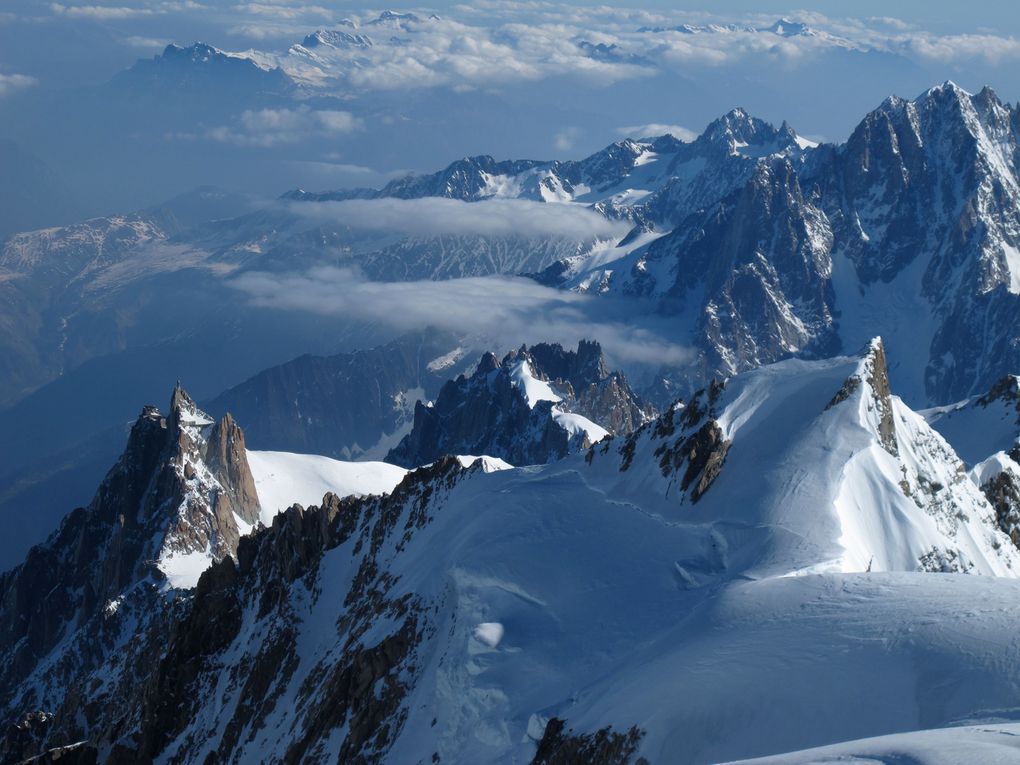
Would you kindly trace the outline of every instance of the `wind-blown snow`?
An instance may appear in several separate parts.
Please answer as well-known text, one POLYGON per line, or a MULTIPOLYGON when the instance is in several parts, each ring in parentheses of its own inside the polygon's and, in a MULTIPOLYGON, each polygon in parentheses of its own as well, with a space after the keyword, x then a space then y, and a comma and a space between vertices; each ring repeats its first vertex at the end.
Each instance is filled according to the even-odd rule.
POLYGON ((993 722, 988 724, 919 731, 865 739, 803 751, 731 763, 728 765, 821 765, 828 763, 847 765, 874 765, 907 763, 915 765, 1014 765, 1020 761, 1020 724, 993 722))
POLYGON ((261 507, 261 521, 266 525, 271 525, 273 516, 296 503, 306 506, 320 503, 326 493, 331 492, 339 496, 377 494, 389 493, 407 475, 405 469, 382 462, 343 462, 322 456, 270 451, 247 451, 247 458, 254 478, 261 507))

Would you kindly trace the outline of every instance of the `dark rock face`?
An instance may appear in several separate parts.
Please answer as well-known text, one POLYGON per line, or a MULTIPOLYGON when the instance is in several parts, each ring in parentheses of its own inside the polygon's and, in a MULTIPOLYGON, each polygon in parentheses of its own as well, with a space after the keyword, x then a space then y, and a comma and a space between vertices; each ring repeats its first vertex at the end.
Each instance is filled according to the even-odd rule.
POLYGON ((413 429, 387 457, 387 461, 406 466, 426 464, 445 454, 490 455, 517 465, 545 463, 592 445, 586 434, 571 431, 557 419, 560 412, 578 413, 613 433, 627 433, 650 419, 652 411, 638 399, 620 373, 609 373, 599 344, 582 340, 576 352, 565 350, 559 345, 542 344, 512 352, 499 362, 491 352, 482 357, 473 375, 445 383, 433 405, 416 404, 413 429), (529 401, 519 376, 528 375, 551 384, 562 401, 529 401))
POLYGON ((979 406, 987 407, 997 402, 1014 403, 1017 416, 1016 424, 1020 427, 1020 379, 1014 375, 1008 375, 995 382, 987 393, 978 398, 974 403, 979 406))
POLYGON ((620 443, 619 439, 591 448, 585 460, 591 465, 596 456, 605 457, 615 451, 619 461, 619 470, 624 473, 632 467, 639 441, 647 438, 654 448, 653 455, 663 476, 670 479, 670 486, 676 485, 681 504, 688 499, 694 504, 706 493, 722 471, 732 441, 726 439, 716 417, 716 407, 720 396, 725 388, 725 383, 714 379, 708 389, 698 390, 685 406, 678 402, 657 418, 631 434, 620 443))
POLYGON ((223 88, 223 82, 229 82, 233 87, 257 94, 283 95, 292 90, 295 83, 280 69, 262 69, 252 61, 230 56, 207 44, 197 43, 188 47, 169 44, 160 55, 146 60, 139 60, 134 66, 113 78, 115 84, 137 88, 175 88, 190 92, 203 94, 223 88))
POLYGON ((1005 470, 999 473, 980 487, 996 512, 996 519, 1000 529, 1010 537, 1014 544, 1020 547, 1020 481, 1016 478, 1020 470, 1020 464, 1016 472, 1005 470))
POLYGON ((1015 114, 988 89, 972 97, 949 82, 912 101, 890 98, 864 119, 847 142, 809 173, 821 192, 818 203, 832 226, 834 245, 848 255, 862 284, 889 283, 912 268, 918 269, 922 300, 928 304, 935 324, 923 381, 930 401, 955 401, 984 389, 1020 362, 1013 333, 1007 328, 1017 320, 1018 300, 1010 290, 1006 254, 1017 245, 1016 162, 1015 114))
POLYGON ((688 492, 693 504, 701 498, 721 472, 731 442, 723 437, 723 432, 714 418, 716 401, 724 385, 714 380, 708 391, 698 391, 686 407, 681 412, 675 407, 656 422, 653 434, 662 441, 655 451, 663 476, 678 475, 684 470, 679 484, 680 492, 688 492), (675 434, 679 426, 680 435, 670 443, 667 439, 675 434))
MULTIPOLYGON (((579 734, 566 728, 566 722, 554 717, 547 724, 535 756, 532 760, 532 765, 629 765, 644 733, 634 726, 625 732, 617 732, 608 727, 593 733, 579 734)), ((643 757, 633 761, 636 765, 649 765, 643 757)))
POLYGON ((864 381, 871 387, 871 405, 879 416, 878 430, 880 441, 884 449, 893 456, 898 456, 899 450, 893 413, 890 383, 884 345, 880 339, 874 339, 867 349, 865 363, 865 376, 851 375, 826 406, 827 411, 852 397, 864 381))
POLYGON ((709 421, 685 440, 678 453, 674 453, 674 460, 678 454, 687 464, 681 484, 681 489, 685 491, 692 486, 691 497, 694 503, 704 494, 721 471, 730 443, 723 439, 720 427, 715 421, 709 421))
POLYGON ((888 371, 884 346, 881 341, 877 341, 872 345, 866 368, 868 372, 867 380, 873 392, 873 400, 880 417, 879 428, 879 433, 882 445, 892 456, 898 456, 899 450, 892 410, 891 391, 888 376, 888 371))
POLYGON ((258 521, 260 509, 252 475, 246 459, 244 435, 229 413, 216 423, 198 409, 179 385, 174 392, 167 424, 171 450, 166 455, 163 468, 156 480, 156 493, 148 501, 154 505, 148 514, 156 528, 164 519, 158 513, 158 507, 177 507, 175 525, 163 540, 162 548, 172 553, 188 553, 209 549, 215 559, 235 555, 240 532, 236 517, 250 525, 258 521))
POLYGON ((843 385, 826 406, 826 411, 849 399, 859 388, 861 384, 861 377, 854 375, 847 379, 843 385))
MULTIPOLYGON (((147 761, 157 756, 170 762, 189 762, 207 746, 212 753, 206 761, 229 762, 243 736, 272 714, 297 671, 300 658, 295 641, 302 616, 295 604, 300 597, 320 598, 320 567, 325 553, 346 544, 354 556, 348 563, 354 575, 342 593, 342 615, 336 626, 334 649, 313 658, 317 665, 304 675, 297 693, 301 710, 281 761, 291 763, 330 761, 384 763, 388 747, 400 732, 405 713, 400 705, 416 675, 420 648, 435 632, 425 624, 426 604, 411 596, 390 594, 397 582, 386 570, 383 556, 396 539, 405 542, 428 523, 431 503, 454 486, 464 472, 457 460, 447 459, 412 474, 386 498, 342 499, 327 494, 320 507, 294 507, 276 517, 271 527, 241 541, 236 564, 229 558, 209 568, 165 635, 166 648, 148 682, 135 698, 140 713, 121 734, 120 743, 147 761), (238 702, 218 728, 198 726, 208 694, 222 682, 238 691, 238 702), (251 650, 250 660, 224 666, 219 655, 239 642, 251 650), (252 649, 241 633, 255 629, 265 639, 252 649), (343 740, 325 748, 337 729, 346 730, 343 740), (368 631, 382 632, 370 641, 363 640, 368 631)), ((111 702, 110 714, 116 714, 121 702, 111 702)))
MULTIPOLYGON (((46 744, 69 744, 82 739, 80 725, 96 721, 95 692, 88 690, 99 681, 89 675, 110 662, 128 661, 122 652, 127 642, 146 645, 145 633, 137 634, 138 624, 157 623, 168 607, 162 560, 167 556, 207 551, 216 559, 237 556, 238 519, 251 524, 259 519, 259 505, 245 455, 243 434, 230 416, 213 425, 178 385, 166 418, 154 407, 146 407, 133 426, 124 453, 102 483, 89 507, 74 510, 47 542, 32 549, 24 563, 0 577, 0 709, 9 718, 31 712, 46 724, 46 733, 34 744, 36 753, 46 744)), ((124 665, 119 679, 129 684, 133 671, 124 665)), ((155 632, 149 639, 158 653, 161 644, 155 632)), ((149 669, 143 664, 135 668, 143 674, 149 669)))
MULTIPOLYGON (((359 458, 389 434, 397 433, 409 423, 414 404, 418 397, 432 398, 449 375, 451 368, 429 364, 458 347, 453 337, 430 331, 420 335, 408 336, 374 349, 327 357, 304 356, 265 371, 220 395, 206 406, 213 413, 230 411, 244 422, 248 442, 253 448, 320 454, 342 459, 359 458)), ((369 451, 367 456, 381 458, 383 454, 369 451)))
POLYGON ((715 375, 727 376, 795 354, 825 355, 839 347, 833 317, 835 297, 829 280, 831 236, 821 213, 804 197, 798 172, 788 158, 762 160, 745 184, 707 210, 692 215, 669 234, 652 243, 634 266, 623 291, 657 298, 660 313, 698 317, 691 329, 695 346, 702 350, 698 373, 692 374, 692 384, 715 375))

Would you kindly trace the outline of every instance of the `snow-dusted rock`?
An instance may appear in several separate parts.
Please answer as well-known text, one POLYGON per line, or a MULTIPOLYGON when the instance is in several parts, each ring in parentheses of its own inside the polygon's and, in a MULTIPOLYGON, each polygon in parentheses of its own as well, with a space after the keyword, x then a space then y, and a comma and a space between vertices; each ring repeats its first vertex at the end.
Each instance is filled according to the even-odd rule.
POLYGON ((387 461, 407 466, 424 465, 444 455, 465 453, 490 455, 513 465, 542 464, 585 449, 613 432, 628 433, 648 420, 653 412, 635 395, 621 373, 608 371, 599 344, 583 340, 575 353, 555 344, 541 344, 512 351, 500 362, 491 352, 484 355, 471 377, 463 375, 445 384, 434 402, 415 404, 413 428, 387 456, 387 461))

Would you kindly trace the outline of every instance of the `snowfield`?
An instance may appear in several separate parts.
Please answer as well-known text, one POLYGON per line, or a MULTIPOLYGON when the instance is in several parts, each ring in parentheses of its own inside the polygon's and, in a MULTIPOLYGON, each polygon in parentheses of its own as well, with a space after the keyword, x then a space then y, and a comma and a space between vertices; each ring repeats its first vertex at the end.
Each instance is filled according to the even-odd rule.
POLYGON ((1011 765, 1020 762, 1020 724, 992 723, 982 725, 921 731, 873 738, 798 752, 733 763, 728 765, 825 765, 829 763, 845 765, 877 765, 907 763, 914 765, 1011 765))
POLYGON ((270 525, 275 515, 296 503, 305 506, 318 504, 328 491, 340 496, 379 494, 389 493, 408 473, 405 469, 382 462, 344 462, 322 456, 270 451, 247 450, 247 457, 255 482, 261 508, 261 520, 264 525, 270 525))

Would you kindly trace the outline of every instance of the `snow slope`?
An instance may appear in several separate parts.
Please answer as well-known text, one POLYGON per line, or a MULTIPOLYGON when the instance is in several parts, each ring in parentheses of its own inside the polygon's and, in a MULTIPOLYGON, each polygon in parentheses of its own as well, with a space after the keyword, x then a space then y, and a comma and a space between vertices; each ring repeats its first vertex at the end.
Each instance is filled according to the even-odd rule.
MULTIPOLYGON (((267 756, 330 760, 361 751, 392 761, 530 762, 553 717, 579 736, 602 730, 637 731, 636 753, 654 763, 707 763, 772 754, 985 717, 1009 717, 1020 681, 1020 645, 1014 635, 1020 612, 1020 553, 996 526, 993 512, 946 442, 889 392, 883 348, 876 340, 859 356, 771 365, 713 388, 634 433, 551 464, 491 472, 441 463, 410 475, 389 498, 346 510, 345 532, 327 547, 309 576, 293 579, 274 617, 257 616, 261 578, 270 575, 259 557, 250 562, 243 623, 213 663, 241 669, 258 663, 285 634, 296 661, 271 678, 272 706, 233 743, 237 762, 267 756), (372 714, 389 722, 384 735, 367 742, 355 738, 356 717, 330 715, 330 733, 295 745, 295 731, 319 731, 321 709, 354 710, 352 697, 336 696, 336 682, 366 671, 377 689, 372 714)), ((217 692, 221 704, 200 706, 163 752, 166 762, 203 760, 237 711, 249 708, 241 675, 206 675, 197 688, 217 692)), ((317 524, 289 512, 258 548, 270 564, 295 523, 317 524)))
POLYGON ((486 473, 513 469, 513 466, 501 459, 487 456, 465 455, 456 455, 457 459, 463 467, 468 468, 476 463, 480 463, 481 470, 486 473))
MULTIPOLYGON (((511 381, 521 392, 530 408, 534 409, 539 402, 548 401, 558 405, 564 398, 558 394, 550 383, 535 376, 529 361, 525 358, 514 364, 510 371, 511 381)), ((553 419, 567 432, 570 438, 580 441, 585 438, 590 443, 596 443, 609 434, 609 431, 580 414, 563 411, 559 406, 553 406, 551 410, 553 419)))
POLYGON ((321 456, 272 451, 248 451, 247 457, 259 496, 262 523, 269 526, 276 514, 296 503, 307 506, 320 503, 325 493, 331 492, 339 496, 379 494, 389 493, 408 473, 405 469, 382 462, 344 462, 321 456))
MULTIPOLYGON (((661 474, 659 454, 670 447, 670 439, 657 438, 647 428, 634 442, 633 468, 623 473, 597 456, 591 467, 599 473, 610 496, 623 500, 642 490, 642 505, 651 510, 654 496, 644 496, 648 486, 665 493, 664 518, 731 530, 740 548, 745 573, 757 577, 820 571, 913 570, 923 556, 933 552, 936 560, 949 549, 980 573, 1012 576, 1019 560, 1015 550, 996 535, 988 502, 970 481, 951 447, 918 416, 888 391, 883 346, 875 341, 864 355, 813 362, 788 360, 733 378, 714 405, 716 416, 694 422, 687 430, 711 418, 718 423, 721 441, 731 441, 721 472, 699 502, 661 474)), ((705 408, 704 396, 689 409, 705 408)))
POLYGON ((922 731, 878 737, 781 755, 743 761, 738 765, 822 765, 826 763, 841 763, 845 765, 871 765, 877 763, 909 763, 913 765, 971 765, 976 762, 991 765, 1013 765, 1020 762, 1020 724, 995 722, 989 724, 922 731))

